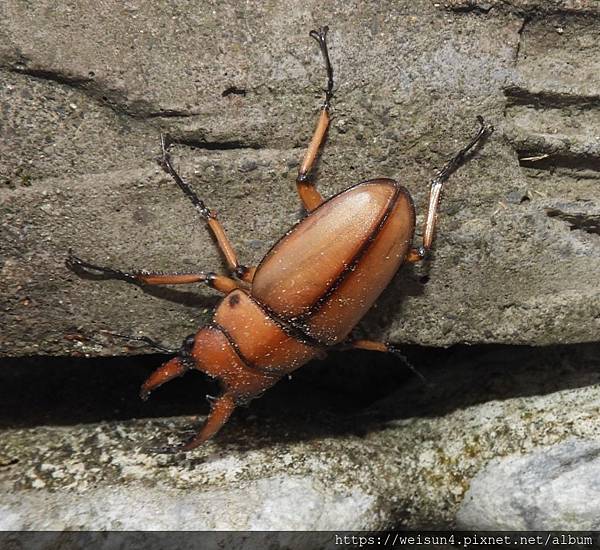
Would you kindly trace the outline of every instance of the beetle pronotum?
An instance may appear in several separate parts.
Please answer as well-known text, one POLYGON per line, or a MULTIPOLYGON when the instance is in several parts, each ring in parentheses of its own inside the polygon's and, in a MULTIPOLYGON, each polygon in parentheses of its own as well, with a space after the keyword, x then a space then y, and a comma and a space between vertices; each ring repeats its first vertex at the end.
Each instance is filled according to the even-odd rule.
POLYGON ((407 189, 394 180, 381 178, 361 182, 327 200, 316 189, 312 170, 328 129, 333 91, 333 72, 326 43, 327 26, 309 33, 318 43, 324 59, 327 76, 327 88, 315 131, 299 169, 296 186, 307 215, 276 243, 256 267, 242 266, 219 220, 175 170, 172 164, 167 141, 163 136, 161 165, 190 200, 213 234, 232 276, 219 275, 212 272, 187 273, 127 272, 86 262, 70 253, 66 264, 72 269, 94 270, 107 276, 145 285, 204 283, 227 296, 216 307, 212 322, 186 338, 179 350, 170 350, 146 337, 127 337, 177 355, 153 372, 140 389, 143 400, 158 386, 195 368, 219 380, 224 388, 221 396, 211 399, 211 412, 198 434, 180 449, 191 450, 214 435, 226 422, 237 405, 247 402, 275 384, 278 380, 334 346, 398 353, 393 345, 367 340, 348 340, 350 333, 388 284, 403 262, 416 262, 425 258, 432 245, 441 191, 444 183, 466 158, 467 154, 494 129, 478 117, 480 128, 474 137, 442 169, 431 183, 429 203, 421 246, 413 247, 415 212, 412 199, 407 189))

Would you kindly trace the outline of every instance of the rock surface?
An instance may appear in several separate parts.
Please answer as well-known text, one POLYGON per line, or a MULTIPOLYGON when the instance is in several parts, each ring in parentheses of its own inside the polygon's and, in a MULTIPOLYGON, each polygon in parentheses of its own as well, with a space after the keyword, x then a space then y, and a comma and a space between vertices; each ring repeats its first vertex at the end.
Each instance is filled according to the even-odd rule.
MULTIPOLYGON (((598 345, 578 348, 566 347, 535 351, 508 347, 492 351, 453 350, 430 359, 430 367, 422 369, 432 386, 425 387, 417 381, 405 385, 375 403, 343 412, 330 408, 342 392, 326 386, 326 373, 300 373, 291 383, 282 383, 250 407, 251 416, 236 415, 217 438, 190 454, 159 455, 151 448, 180 441, 192 420, 189 416, 140 420, 109 420, 74 424, 78 410, 74 403, 69 426, 56 425, 59 421, 48 416, 44 426, 20 413, 33 405, 37 396, 13 396, 0 418, 14 427, 5 427, 0 434, 0 529, 197 529, 316 529, 447 528, 456 526, 456 514, 465 499, 460 516, 468 528, 583 529, 584 523, 567 513, 584 510, 579 519, 597 511, 597 499, 588 499, 597 482, 577 494, 574 486, 590 479, 597 467, 600 398, 598 345), (497 480, 500 473, 505 487, 494 495, 526 506, 522 517, 507 513, 494 525, 482 494, 493 472, 497 480), (543 515, 540 498, 549 493, 562 516, 543 515), (522 468, 525 463, 536 467, 530 478, 522 468), (570 490, 567 482, 586 472, 570 490), (507 488, 522 481, 522 493, 507 488), (502 456, 496 466, 485 466, 502 456)), ((365 389, 355 389, 356 399, 365 389)))
POLYGON ((459 526, 465 529, 477 529, 494 531, 511 530, 561 530, 600 531, 600 500, 598 496, 600 487, 600 442, 577 439, 573 439, 523 456, 513 456, 494 460, 473 480, 457 516, 459 526))
POLYGON ((336 81, 335 117, 319 169, 320 189, 327 196, 369 177, 390 176, 407 183, 422 218, 428 180, 473 132, 477 113, 494 122, 498 131, 467 165, 454 175, 445 195, 435 253, 427 265, 403 269, 364 324, 371 337, 410 343, 445 346, 457 342, 542 344, 596 340, 600 326, 598 196, 600 173, 600 13, 596 2, 571 1, 451 2, 407 1, 352 6, 345 2, 211 2, 155 5, 134 1, 96 4, 5 1, 0 8, 0 211, 2 234, 0 241, 0 352, 4 354, 131 354, 119 341, 92 342, 84 337, 104 329, 128 333, 137 331, 175 345, 207 318, 216 298, 203 289, 141 289, 120 282, 85 280, 64 268, 64 259, 70 246, 82 257, 112 266, 170 270, 218 269, 223 266, 206 231, 187 202, 155 163, 159 132, 169 132, 178 144, 173 151, 176 165, 221 218, 244 263, 254 264, 301 214, 293 183, 298 163, 314 125, 325 79, 319 52, 306 33, 315 26, 328 23, 336 81))

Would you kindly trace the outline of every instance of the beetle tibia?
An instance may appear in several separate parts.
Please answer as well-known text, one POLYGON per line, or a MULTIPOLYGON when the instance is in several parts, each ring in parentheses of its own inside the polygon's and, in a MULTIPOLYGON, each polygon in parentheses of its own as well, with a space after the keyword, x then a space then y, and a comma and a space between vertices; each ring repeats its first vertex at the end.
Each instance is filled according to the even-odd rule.
POLYGON ((153 390, 174 378, 182 376, 189 368, 179 357, 175 357, 164 364, 153 372, 147 380, 145 381, 140 390, 140 398, 145 401, 153 390))
POLYGON ((196 436, 183 446, 182 450, 186 451, 194 449, 216 434, 227 421, 235 408, 235 400, 232 394, 225 393, 225 394, 211 402, 211 410, 204 424, 196 436))

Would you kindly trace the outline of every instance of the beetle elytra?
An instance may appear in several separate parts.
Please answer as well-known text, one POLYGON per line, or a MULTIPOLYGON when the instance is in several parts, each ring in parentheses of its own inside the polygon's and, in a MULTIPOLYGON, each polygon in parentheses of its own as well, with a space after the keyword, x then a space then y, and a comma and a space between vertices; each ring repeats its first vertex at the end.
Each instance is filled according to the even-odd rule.
POLYGON ((226 296, 215 309, 212 322, 186 338, 179 350, 170 350, 146 337, 127 337, 145 342, 160 350, 176 355, 155 371, 142 386, 141 395, 144 400, 158 386, 195 368, 219 380, 223 389, 222 395, 211 399, 211 412, 196 436, 180 448, 189 451, 209 439, 226 423, 236 406, 249 401, 313 358, 324 356, 328 348, 335 346, 399 353, 393 345, 367 340, 350 340, 350 333, 388 284, 403 262, 416 262, 425 258, 432 245, 441 192, 444 182, 466 160, 467 154, 494 130, 478 116, 480 127, 474 136, 442 169, 432 181, 422 244, 414 248, 415 212, 412 199, 406 188, 391 179, 381 178, 361 182, 325 201, 316 188, 312 171, 329 126, 333 86, 333 72, 326 42, 327 26, 309 34, 317 41, 324 59, 327 76, 327 88, 315 131, 299 169, 296 186, 307 215, 279 240, 256 267, 247 267, 240 264, 220 221, 172 167, 168 140, 163 135, 161 165, 190 200, 213 234, 230 271, 230 277, 209 272, 168 274, 146 271, 123 271, 86 262, 70 253, 66 264, 72 269, 97 271, 109 277, 145 285, 204 283, 226 296))

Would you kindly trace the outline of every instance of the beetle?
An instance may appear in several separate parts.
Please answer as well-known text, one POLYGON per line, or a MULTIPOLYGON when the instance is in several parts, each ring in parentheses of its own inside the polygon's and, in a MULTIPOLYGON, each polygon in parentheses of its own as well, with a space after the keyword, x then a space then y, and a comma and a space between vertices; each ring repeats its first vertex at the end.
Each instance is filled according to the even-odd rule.
POLYGON ((326 69, 327 88, 314 133, 299 168, 296 184, 298 193, 307 214, 275 244, 256 267, 248 267, 241 264, 219 220, 173 167, 168 138, 161 135, 161 166, 189 199, 212 233, 230 271, 230 277, 210 272, 186 273, 162 273, 143 270, 128 272, 87 262, 69 252, 66 265, 74 271, 85 270, 143 285, 203 283, 225 295, 214 311, 212 322, 186 338, 179 350, 171 350, 147 337, 127 337, 176 355, 154 371, 141 387, 140 395, 144 400, 160 385, 195 368, 219 380, 224 392, 217 398, 209 398, 211 409, 206 421, 194 437, 179 448, 186 451, 199 446, 218 432, 237 406, 257 397, 283 377, 315 358, 323 357, 330 347, 363 349, 400 354, 392 344, 348 338, 353 329, 389 283, 402 263, 422 261, 431 249, 443 183, 466 159, 468 154, 494 130, 478 116, 479 129, 472 139, 448 162, 431 182, 428 208, 421 246, 413 246, 416 212, 408 190, 394 179, 381 178, 360 182, 325 201, 314 184, 313 169, 330 124, 334 82, 326 37, 329 28, 323 27, 308 34, 318 42, 326 69))

